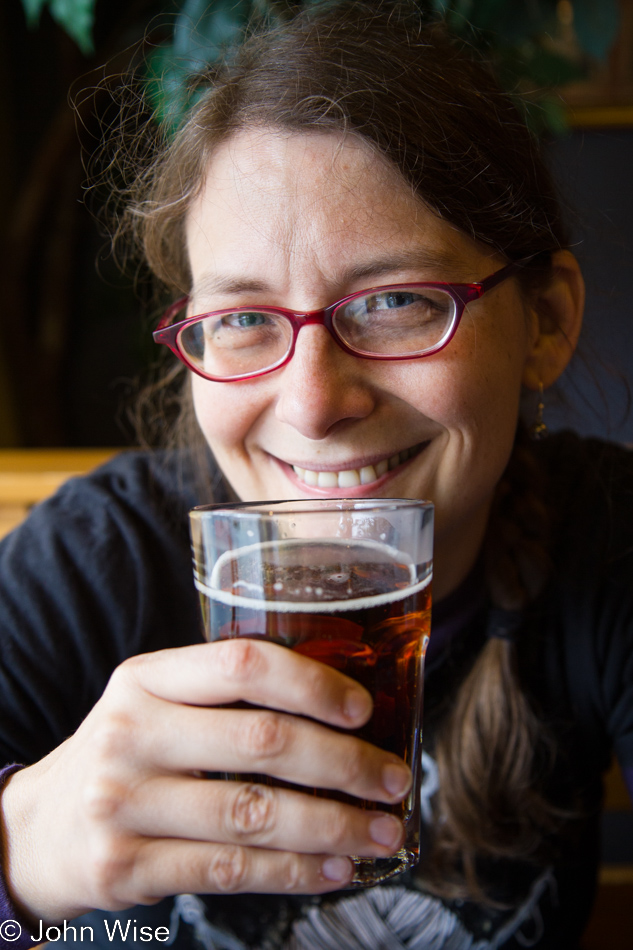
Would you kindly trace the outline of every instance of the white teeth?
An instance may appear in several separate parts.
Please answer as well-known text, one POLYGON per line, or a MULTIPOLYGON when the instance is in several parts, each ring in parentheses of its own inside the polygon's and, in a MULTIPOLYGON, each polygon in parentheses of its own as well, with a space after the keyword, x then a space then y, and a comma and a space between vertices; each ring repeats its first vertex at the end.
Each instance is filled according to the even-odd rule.
POLYGON ((373 465, 364 466, 360 470, 326 471, 317 472, 302 468, 298 466, 293 466, 294 471, 301 481, 312 487, 331 488, 353 488, 362 485, 370 484, 410 458, 416 452, 416 447, 402 451, 373 465))
POLYGON ((359 478, 359 472, 355 470, 350 470, 348 471, 343 471, 338 474, 338 487, 343 488, 350 488, 359 486, 362 481, 362 470, 359 478))
POLYGON ((334 488, 338 487, 338 474, 335 472, 318 472, 318 482, 317 480, 318 487, 327 488, 334 488))
POLYGON ((372 465, 361 468, 360 473, 360 480, 361 484, 368 484, 376 480, 378 476, 374 467, 372 465))

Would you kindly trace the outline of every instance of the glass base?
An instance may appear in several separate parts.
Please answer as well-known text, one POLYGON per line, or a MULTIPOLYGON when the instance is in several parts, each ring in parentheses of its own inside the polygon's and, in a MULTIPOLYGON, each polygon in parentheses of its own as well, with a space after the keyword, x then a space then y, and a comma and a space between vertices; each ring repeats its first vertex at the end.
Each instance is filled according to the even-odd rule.
POLYGON ((418 853, 404 848, 393 855, 385 858, 362 858, 352 857, 354 865, 354 875, 348 887, 354 889, 371 886, 382 882, 400 873, 417 864, 419 857, 418 853))

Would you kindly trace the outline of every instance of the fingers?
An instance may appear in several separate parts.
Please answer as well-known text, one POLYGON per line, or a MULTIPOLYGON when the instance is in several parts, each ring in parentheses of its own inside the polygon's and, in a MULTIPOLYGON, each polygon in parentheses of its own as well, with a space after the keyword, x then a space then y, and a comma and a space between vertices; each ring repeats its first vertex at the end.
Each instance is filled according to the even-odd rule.
POLYGON ((231 845, 211 844, 173 840, 146 839, 140 848, 132 847, 128 856, 121 841, 111 853, 106 849, 94 860, 88 860, 86 870, 95 885, 95 906, 117 910, 135 904, 153 904, 165 895, 184 892, 213 894, 222 893, 276 893, 309 894, 322 893, 349 884, 353 875, 353 866, 350 858, 321 855, 304 855, 231 845))
POLYGON ((178 649, 166 650, 133 658, 122 665, 115 675, 130 680, 155 696, 172 702, 207 706, 233 703, 244 700, 256 705, 303 714, 330 724, 353 729, 364 724, 371 717, 372 703, 369 693, 359 684, 331 668, 273 643, 237 638, 178 649))
POLYGON ((95 906, 115 909, 155 901, 169 893, 234 891, 320 893, 346 886, 354 873, 349 859, 340 855, 387 856, 399 848, 403 829, 394 817, 294 790, 196 779, 196 771, 270 775, 298 786, 336 790, 364 800, 392 803, 402 800, 410 787, 411 774, 402 761, 349 733, 369 720, 372 706, 368 692, 341 673, 275 644, 234 640, 158 652, 125 662, 113 675, 101 699, 71 737, 44 760, 12 778, 3 795, 13 895, 36 917, 68 918, 95 906), (31 864, 37 853, 36 874, 31 864))
POLYGON ((378 810, 365 811, 343 803, 258 784, 161 777, 152 782, 151 793, 145 790, 143 796, 128 796, 118 814, 119 825, 134 828, 140 835, 253 846, 291 852, 382 857, 393 853, 402 845, 403 825, 393 816, 378 810))
POLYGON ((407 766, 394 755, 346 733, 333 731, 310 720, 267 710, 200 709, 195 707, 170 707, 156 701, 154 721, 155 728, 143 735, 143 755, 150 761, 160 761, 163 767, 173 772, 214 771, 233 773, 261 773, 304 786, 339 790, 361 799, 393 803, 401 800, 410 788, 411 774, 407 766), (180 741, 174 742, 174 735, 181 737, 180 741))

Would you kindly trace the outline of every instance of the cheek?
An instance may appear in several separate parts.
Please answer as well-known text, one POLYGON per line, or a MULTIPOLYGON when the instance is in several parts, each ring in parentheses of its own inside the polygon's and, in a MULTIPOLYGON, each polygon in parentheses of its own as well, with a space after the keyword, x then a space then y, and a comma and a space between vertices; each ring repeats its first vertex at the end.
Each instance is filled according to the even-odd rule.
POLYGON ((192 391, 195 414, 206 441, 214 452, 238 450, 248 433, 256 422, 262 410, 259 399, 255 398, 253 387, 238 383, 214 383, 197 376, 192 376, 192 391))
POLYGON ((432 365, 425 366, 416 379, 410 378, 406 384, 406 400, 425 416, 447 430, 489 429, 491 423, 497 424, 507 419, 512 425, 516 422, 521 387, 520 378, 511 362, 498 356, 494 364, 478 364, 470 360, 464 361, 459 354, 451 353, 438 360, 432 365))
POLYGON ((516 418, 519 402, 523 369, 526 357, 525 344, 526 333, 524 323, 517 314, 512 321, 501 312, 491 313, 482 328, 475 320, 463 327, 465 331, 455 349, 448 348, 446 369, 451 381, 455 410, 464 415, 485 413, 493 419, 516 418))

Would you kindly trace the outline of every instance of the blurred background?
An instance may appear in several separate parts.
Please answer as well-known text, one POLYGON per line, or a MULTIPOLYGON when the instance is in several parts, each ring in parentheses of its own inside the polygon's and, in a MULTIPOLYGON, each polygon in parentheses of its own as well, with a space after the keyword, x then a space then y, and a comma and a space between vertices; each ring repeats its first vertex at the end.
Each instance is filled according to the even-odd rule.
MULTIPOLYGON (((148 373, 155 358, 146 289, 120 274, 111 257, 107 240, 84 203, 86 180, 69 90, 94 89, 105 71, 120 75, 131 61, 131 48, 146 36, 145 52, 159 45, 168 63, 173 24, 184 15, 199 17, 203 8, 212 8, 242 24, 252 3, 226 1, 209 5, 193 0, 64 0, 2 0, 0 20, 0 447, 76 447, 129 445, 135 439, 126 413, 139 379, 148 373)), ((491 45, 505 83, 541 97, 532 115, 567 205, 577 255, 583 264, 588 286, 588 303, 581 357, 567 374, 557 397, 547 393, 545 419, 551 428, 570 426, 582 432, 633 442, 633 414, 629 412, 629 385, 633 380, 633 201, 633 0, 431 0, 426 6, 463 33, 474 21, 480 42, 491 45)), ((89 151, 101 135, 99 121, 113 107, 107 91, 79 95, 80 138, 89 151)))

